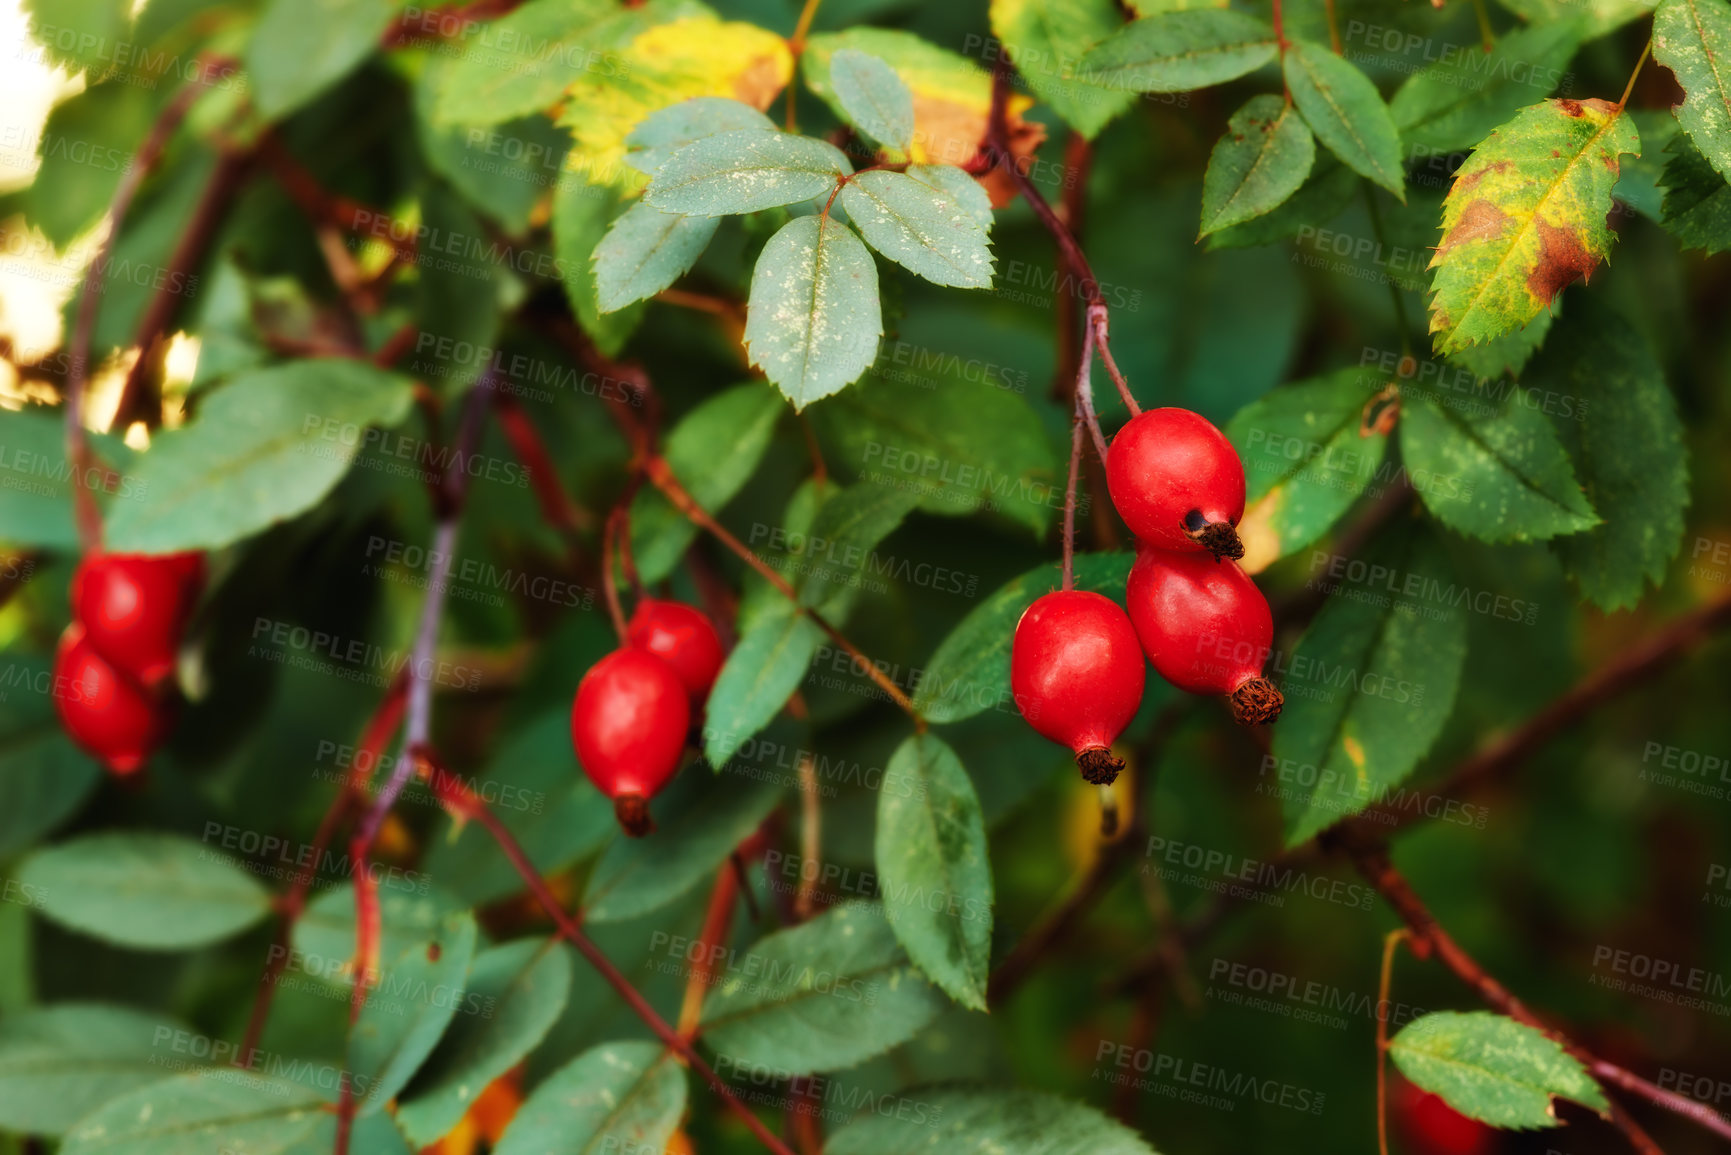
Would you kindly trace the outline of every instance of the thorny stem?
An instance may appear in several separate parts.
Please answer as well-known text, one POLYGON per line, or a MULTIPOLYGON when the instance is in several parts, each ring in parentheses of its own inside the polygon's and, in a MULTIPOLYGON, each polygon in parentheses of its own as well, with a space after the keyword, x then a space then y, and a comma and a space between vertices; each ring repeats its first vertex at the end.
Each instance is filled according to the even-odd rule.
MULTIPOLYGON (((1401 288, 1392 277, 1386 277, 1386 282, 1397 324, 1403 357, 1412 357, 1411 325, 1401 288)), ((1364 193, 1373 234, 1380 250, 1386 251, 1387 246, 1381 212, 1376 200, 1375 190, 1368 180, 1361 178, 1361 183, 1364 193)))
POLYGON ((180 89, 161 113, 117 184, 106 215, 106 234, 85 271, 75 315, 65 389, 65 452, 77 475, 74 491, 75 517, 82 551, 88 553, 101 548, 101 517, 87 476, 94 465, 85 425, 84 396, 96 319, 103 291, 101 284, 109 263, 109 257, 137 191, 202 91, 203 84, 196 80, 180 89))
POLYGON ((1388 1023, 1393 965, 1395 953, 1399 945, 1411 937, 1410 929, 1400 928, 1386 935, 1381 964, 1376 1034, 1377 1062, 1376 1102, 1379 1155, 1388 1155, 1387 1132, 1387 1067, 1388 1023))
POLYGON ((774 1155, 793 1155, 792 1151, 757 1118, 695 1050, 691 1042, 681 1037, 655 1010, 587 936, 556 899, 516 841, 483 800, 473 795, 461 781, 434 764, 431 771, 435 792, 455 813, 479 822, 496 841, 561 932, 665 1045, 702 1076, 726 1105, 774 1155))
POLYGON ((1621 97, 1616 107, 1619 114, 1625 108, 1644 65, 1651 53, 1652 43, 1650 37, 1644 47, 1631 74, 1621 97))

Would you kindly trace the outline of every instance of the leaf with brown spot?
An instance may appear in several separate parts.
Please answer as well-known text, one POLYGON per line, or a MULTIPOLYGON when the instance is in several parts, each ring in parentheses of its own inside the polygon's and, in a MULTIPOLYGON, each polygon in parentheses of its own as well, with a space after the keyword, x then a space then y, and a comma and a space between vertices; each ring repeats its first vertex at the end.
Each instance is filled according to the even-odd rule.
POLYGON ((1652 37, 1653 58, 1673 72, 1686 95, 1682 103, 1674 109, 1677 120, 1718 172, 1731 180, 1731 9, 1721 0, 1665 0, 1655 14, 1652 37))
POLYGON ((1624 153, 1639 155, 1640 139, 1635 124, 1610 102, 1594 100, 1550 100, 1523 110, 1482 142, 1462 168, 1444 204, 1441 239, 1434 257, 1430 325, 1438 351, 1446 354, 1499 337, 1527 325, 1568 284, 1587 277, 1606 256, 1614 237, 1606 221, 1624 153))

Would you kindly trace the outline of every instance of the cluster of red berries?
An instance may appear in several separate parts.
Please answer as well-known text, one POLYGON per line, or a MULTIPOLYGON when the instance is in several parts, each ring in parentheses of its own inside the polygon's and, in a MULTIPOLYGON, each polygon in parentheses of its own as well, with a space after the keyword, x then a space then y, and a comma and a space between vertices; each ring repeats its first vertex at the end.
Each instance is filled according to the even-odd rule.
POLYGON ((647 804, 673 777, 681 765, 691 722, 700 712, 723 662, 723 648, 714 626, 703 613, 687 604, 644 598, 628 623, 623 645, 594 665, 581 679, 574 699, 571 720, 573 742, 580 765, 597 788, 614 800, 616 816, 625 833, 638 838, 653 830, 647 804))
POLYGON ((73 740, 117 775, 130 775, 142 767, 167 735, 175 713, 174 673, 182 637, 204 583, 204 555, 184 553, 158 556, 95 554, 84 559, 74 574, 71 589, 73 620, 63 634, 56 655, 53 695, 62 723, 73 740))
POLYGON ((1024 717, 1041 735, 1070 747, 1086 780, 1108 785, 1123 767, 1109 749, 1139 707, 1145 682, 1143 655, 1170 683, 1190 693, 1229 696, 1235 716, 1246 725, 1272 723, 1283 707, 1280 692, 1260 674, 1273 640, 1272 617, 1265 598, 1234 560, 1244 555, 1235 528, 1244 513, 1246 486, 1242 462, 1225 436, 1201 415, 1173 407, 1138 414, 1115 436, 1106 458, 1107 485, 1116 510, 1140 540, 1127 588, 1128 612, 1100 593, 1065 589, 1037 599, 1018 621, 1011 654, 1011 690, 1024 717))

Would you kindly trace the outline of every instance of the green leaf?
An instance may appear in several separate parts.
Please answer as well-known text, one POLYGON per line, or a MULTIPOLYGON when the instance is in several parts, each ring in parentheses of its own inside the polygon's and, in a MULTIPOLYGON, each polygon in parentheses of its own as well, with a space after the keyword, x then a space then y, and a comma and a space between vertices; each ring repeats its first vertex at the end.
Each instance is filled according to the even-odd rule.
POLYGON ((1389 190, 1404 202, 1405 197, 1400 134, 1375 85, 1351 62, 1322 45, 1298 39, 1290 44, 1284 58, 1284 75, 1296 107, 1318 138, 1352 170, 1389 190))
MULTIPOLYGON (((931 722, 955 722, 990 709, 1013 714, 1016 710, 1010 688, 1010 650, 1016 624, 1029 606, 1039 597, 1059 588, 1060 570, 1055 564, 1046 564, 1019 576, 985 599, 955 627, 924 666, 913 697, 914 706, 931 722)), ((1121 599, 1134 557, 1128 553, 1077 554, 1074 559, 1074 588, 1121 599)))
POLYGON ((1664 0, 1655 11, 1652 34, 1653 59, 1672 71, 1684 91, 1684 100, 1674 108, 1676 118, 1693 142, 1721 176, 1731 179, 1731 10, 1720 0, 1664 0))
POLYGON ((1449 363, 1463 367, 1480 379, 1491 380, 1506 377, 1518 377, 1525 365, 1544 343, 1561 302, 1542 312, 1525 326, 1484 343, 1464 347, 1448 354, 1449 363))
POLYGON ((722 667, 709 696, 703 734, 705 755, 712 767, 723 767, 743 744, 767 726, 802 682, 812 659, 826 638, 824 632, 791 602, 778 596, 748 624, 741 623, 742 635, 722 667))
POLYGON ((1365 369, 1346 369, 1275 390, 1240 410, 1224 430, 1243 460, 1247 485, 1247 508, 1238 528, 1246 549, 1244 568, 1253 573, 1315 541, 1326 532, 1381 475, 1387 437, 1381 431, 1360 435, 1365 408, 1387 379, 1365 369))
MULTIPOLYGON (((150 92, 131 84, 99 84, 57 103, 44 123, 35 151, 41 163, 29 187, 20 195, 27 220, 42 231, 55 248, 65 250, 103 216, 123 173, 127 171, 158 110, 150 92)), ((49 23, 58 27, 62 21, 50 14, 49 23)))
POLYGON ((1489 542, 1536 541, 1589 529, 1600 522, 1579 487, 1569 460, 1541 406, 1516 385, 1501 408, 1484 400, 1435 396, 1414 388, 1403 389, 1399 433, 1402 456, 1411 479, 1430 511, 1451 528, 1489 542))
MULTIPOLYGON (((780 396, 760 382, 737 386, 710 397, 680 420, 666 439, 663 455, 672 473, 703 509, 715 516, 738 493, 760 465, 785 408, 780 396)), ((631 520, 633 551, 642 580, 653 584, 671 574, 698 533, 696 527, 658 492, 647 487, 633 501, 631 520)))
POLYGON ((642 839, 617 838, 605 849, 589 878, 584 895, 585 921, 596 924, 623 921, 661 909, 713 875, 716 868, 754 831, 782 797, 774 785, 746 784, 727 774, 714 775, 694 769, 675 780, 651 805, 657 830, 642 839))
POLYGON ((1021 396, 994 383, 940 370, 935 389, 881 370, 868 374, 866 381, 813 409, 813 421, 830 445, 830 460, 841 470, 851 469, 860 480, 918 493, 922 511, 957 517, 986 509, 1042 533, 1063 508, 1063 465, 1037 414, 1021 396))
POLYGON ((411 402, 411 384, 403 378, 348 359, 309 359, 241 374, 205 399, 189 425, 159 434, 149 452, 140 456, 134 478, 141 497, 111 506, 105 530, 107 547, 120 552, 158 553, 223 547, 300 514, 318 504, 347 472, 369 426, 391 427, 405 419, 411 402))
MULTIPOLYGON (((118 50, 126 40, 134 6, 129 0, 25 0, 21 8, 29 17, 31 35, 44 49, 44 56, 74 72, 89 70, 92 75, 88 78, 92 83, 111 70, 118 50)), ((24 45, 13 49, 13 55, 24 56, 24 45)))
POLYGON ((1207 8, 1158 15, 1130 23, 1090 50, 1081 62, 1083 76, 1096 85, 1139 92, 1166 92, 1185 91, 1219 84, 1250 73, 1275 59, 1278 51, 1271 26, 1260 20, 1225 9, 1207 8))
POLYGON ((1569 62, 1585 39, 1585 27, 1572 15, 1517 28, 1500 38, 1488 54, 1478 44, 1452 51, 1409 77, 1390 100, 1389 109, 1408 153, 1444 154, 1474 146, 1524 107, 1549 94, 1561 84, 1569 62))
POLYGON ((765 1067, 786 1078, 850 1067, 913 1038, 944 1007, 944 999, 911 967, 880 907, 874 903, 852 902, 838 905, 815 919, 757 940, 724 972, 704 1003, 700 1030, 708 1044, 735 1065, 765 1067))
POLYGON ((985 1011, 993 916, 993 881, 982 811, 971 780, 953 750, 933 734, 915 734, 894 752, 885 770, 878 801, 875 858, 884 913, 911 960, 956 1001, 975 1010, 985 1011))
POLYGON ((1094 138, 1110 121, 1135 103, 1135 94, 1120 87, 1102 87, 1088 83, 1085 72, 1078 77, 1078 64, 1089 50, 1123 27, 1123 17, 1113 0, 992 0, 988 9, 993 32, 1036 94, 1086 138, 1094 138))
POLYGON ((825 1147, 825 1155, 904 1155, 917 1151, 944 1152, 948 1155, 1155 1155, 1154 1151, 1134 1132, 1089 1106, 1025 1088, 941 1086, 903 1091, 904 1098, 926 1107, 921 1113, 862 1111, 847 1125, 835 1133, 825 1147))
MULTIPOLYGON (((0 674, 0 860, 9 859, 66 820, 91 794, 104 775, 95 761, 77 748, 65 734, 53 706, 54 674, 49 660, 17 654, 0 674)), ((34 896, 25 896, 23 901, 34 904, 34 896)))
POLYGON ((529 230, 532 214, 548 189, 571 178, 561 170, 570 140, 543 116, 524 117, 491 127, 451 125, 437 119, 437 104, 454 61, 440 56, 430 57, 415 87, 415 126, 423 155, 431 168, 462 193, 469 205, 498 223, 509 236, 521 237, 529 230))
POLYGON ((1584 35, 1586 39, 1597 39, 1620 26, 1649 13, 1654 9, 1658 0, 1500 0, 1502 6, 1530 24, 1552 23, 1570 19, 1583 19, 1586 25, 1584 35))
POLYGON ((466 45, 444 78, 437 107, 437 120, 448 125, 489 125, 545 112, 587 66, 616 71, 620 66, 612 54, 646 22, 640 10, 623 11, 610 0, 534 0, 486 26, 487 34, 481 44, 466 45))
POLYGON ((398 0, 319 0, 310 7, 306 0, 268 0, 253 32, 245 59, 254 105, 261 116, 275 121, 307 103, 356 69, 377 48, 381 35, 397 13, 398 0))
POLYGON ((829 61, 829 78, 835 97, 846 112, 849 123, 880 144, 906 154, 911 147, 914 124, 913 96, 907 86, 889 65, 877 57, 852 49, 843 49, 832 54, 829 61))
POLYGON ((1681 140, 1674 147, 1674 154, 1664 168, 1661 181, 1665 188, 1663 207, 1663 226, 1686 249, 1696 249, 1712 255, 1731 249, 1731 187, 1693 145, 1681 140))
POLYGON ((684 1071, 673 1051, 651 1042, 613 1042, 591 1048, 544 1080, 519 1108, 493 1155, 587 1155, 592 1152, 658 1152, 665 1149, 685 1110, 687 1090, 684 1071))
POLYGON ((919 502, 918 493, 878 485, 860 484, 829 494, 817 512, 806 536, 809 568, 803 569, 797 585, 802 605, 817 607, 826 617, 846 608, 846 604, 862 573, 873 563, 876 546, 898 527, 919 502))
POLYGON ((1586 497, 1604 521, 1597 528, 1555 541, 1554 547, 1584 596, 1608 611, 1635 606, 1649 581, 1660 585, 1680 545, 1689 495, 1687 454, 1682 427, 1658 357, 1646 338, 1617 311, 1589 297, 1563 322, 1557 339, 1527 377, 1535 392, 1523 396, 1549 414, 1574 464, 1586 497))
POLYGON ((451 1131, 487 1086, 511 1069, 539 1044, 564 1010, 572 978, 571 950, 559 939, 523 939, 484 951, 476 956, 466 982, 465 1009, 476 1008, 456 1018, 397 1109, 396 1121, 416 1147, 427 1147, 451 1131))
POLYGON ((159 1014, 116 1005, 78 1002, 28 1009, 0 1020, 0 1126, 9 1131, 60 1135, 96 1108, 139 1087, 160 1082, 175 1071, 167 1061, 180 1058, 168 1043, 176 1036, 188 1037, 185 1025, 159 1014))
POLYGON ((477 926, 471 913, 464 911, 447 915, 432 938, 414 944, 388 961, 368 994, 359 1019, 348 1036, 347 1068, 354 1077, 363 1115, 381 1109, 403 1089, 437 1045, 461 1005, 466 1014, 479 1014, 477 1007, 468 1002, 464 988, 477 937, 477 926))
MULTIPOLYGON (((545 876, 562 871, 596 850, 617 827, 612 805, 574 764, 570 731, 570 712, 568 704, 541 716, 502 744, 479 780, 470 784, 515 838, 539 873, 545 876)), ((524 882, 488 832, 476 823, 465 823, 459 831, 447 820, 443 835, 429 838, 423 870, 468 904, 489 903, 521 891, 524 882)))
POLYGON ((736 100, 720 97, 695 97, 659 110, 641 122, 627 137, 627 162, 644 174, 654 176, 670 156, 687 145, 725 132, 754 130, 772 133, 779 131, 773 121, 757 109, 736 100))
POLYGON ((1267 213, 1211 234, 1206 239, 1206 250, 1264 246, 1290 240, 1300 235, 1305 228, 1315 229, 1333 220, 1357 195, 1362 183, 1358 176, 1327 152, 1315 160, 1309 177, 1296 193, 1267 213))
POLYGON ((1601 1089, 1578 1061, 1542 1032, 1499 1014, 1485 1011, 1468 1013, 1444 1012, 1428 1014, 1408 1024, 1389 1042, 1389 1053, 1403 1074, 1419 1088, 1437 1094, 1459 1113, 1500 1128, 1549 1128, 1561 1125, 1551 1101, 1561 1097, 1608 1116, 1610 1108, 1601 1089))
POLYGON ((615 220, 592 256, 599 311, 607 314, 660 292, 693 267, 719 226, 718 218, 667 213, 641 201, 615 220))
MULTIPOLYGON (((73 515, 73 493, 80 473, 65 457, 65 423, 53 414, 33 408, 18 412, 0 410, 0 540, 13 545, 72 550, 79 546, 73 515)), ((134 455, 121 441, 105 437, 92 437, 92 446, 111 466, 107 469, 96 467, 84 475, 98 503, 108 502, 112 492, 114 504, 139 501, 148 496, 131 475, 134 455)))
MULTIPOLYGON (((335 1091, 342 1072, 326 1061, 276 1056, 273 1065, 290 1074, 280 1079, 227 1068, 194 1073, 159 1082, 111 1100, 79 1121, 69 1132, 59 1155, 326 1155, 334 1149, 336 1128, 335 1091)), ((386 1114, 376 1114, 356 1120, 349 1150, 368 1155, 410 1155, 409 1148, 386 1114)))
POLYGON ((1281 686, 1287 702, 1275 731, 1272 752, 1280 779, 1273 788, 1283 800, 1287 845, 1294 845, 1377 802, 1406 779, 1440 733, 1452 709, 1467 648, 1467 620, 1474 591, 1457 580, 1441 550, 1425 531, 1403 528, 1378 543, 1365 559, 1372 572, 1388 575, 1377 584, 1347 582, 1324 605, 1294 650, 1281 686))
POLYGON ((1303 185, 1311 170, 1315 155, 1314 137, 1294 108, 1277 96, 1266 94, 1252 98, 1232 116, 1226 131, 1212 151, 1204 179, 1200 237, 1265 214, 1287 200, 1303 185))
POLYGON ((829 216, 803 216, 789 222, 769 240, 757 262, 750 291, 745 339, 751 359, 798 409, 839 391, 854 381, 875 361, 883 328, 876 268, 868 250, 852 231, 829 216))
MULTIPOLYGON (((310 975, 338 985, 352 985, 351 967, 356 947, 355 896, 352 884, 347 883, 321 891, 294 924, 292 946, 304 957, 300 965, 310 975)), ((379 958, 393 959, 439 934, 447 918, 464 910, 467 905, 442 890, 418 892, 387 885, 378 890, 381 928, 379 958)), ((338 860, 344 873, 349 866, 346 858, 338 860)))
POLYGON ((645 202, 667 212, 712 216, 749 213, 808 200, 834 188, 839 177, 853 172, 843 152, 824 141, 783 133, 766 133, 753 127, 706 137, 678 149, 660 165, 644 195, 645 202))
POLYGON ((16 875, 23 884, 36 888, 43 898, 36 909, 59 925, 123 946, 144 950, 188 950, 230 938, 267 915, 272 907, 270 893, 223 854, 189 838, 162 832, 114 832, 87 835, 38 851, 21 864, 16 875))
POLYGON ((553 201, 552 223, 555 252, 566 293, 579 324, 604 355, 617 356, 643 316, 643 305, 604 314, 600 311, 593 261, 598 247, 602 244, 611 224, 625 202, 620 193, 608 187, 587 182, 581 175, 568 172, 562 177, 553 201))
POLYGON ((966 288, 986 288, 992 283, 993 260, 986 232, 973 211, 946 188, 905 173, 876 169, 859 174, 845 185, 837 200, 865 241, 882 254, 935 284, 966 288))
POLYGON ((1633 122, 1610 103, 1598 100, 1550 100, 1526 109, 1483 141, 1458 173, 1443 206, 1442 239, 1430 264, 1433 269, 1430 327, 1439 352, 1449 353, 1469 344, 1486 341, 1525 325, 1572 281, 1588 276, 1606 255, 1614 237, 1606 222, 1622 154, 1640 152, 1640 139, 1633 122))
POLYGON ((961 168, 946 164, 910 165, 905 171, 909 177, 946 193, 977 220, 982 227, 989 230, 994 221, 990 196, 976 179, 961 168))

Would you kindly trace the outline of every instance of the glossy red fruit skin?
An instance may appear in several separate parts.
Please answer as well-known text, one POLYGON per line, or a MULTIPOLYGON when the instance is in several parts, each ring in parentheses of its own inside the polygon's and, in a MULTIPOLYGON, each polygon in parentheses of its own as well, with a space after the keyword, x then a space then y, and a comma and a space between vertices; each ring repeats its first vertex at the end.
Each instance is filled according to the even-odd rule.
POLYGON ((575 696, 571 719, 573 743, 582 768, 598 789, 615 800, 631 795, 644 801, 654 796, 679 769, 690 719, 687 689, 672 666, 657 656, 637 649, 622 648, 602 659, 582 677, 575 696))
POLYGON ((1126 590, 1129 615, 1144 652, 1157 672, 1180 689, 1204 695, 1231 694, 1250 679, 1259 677, 1272 645, 1273 629, 1270 607, 1251 579, 1232 561, 1218 561, 1206 553, 1142 549, 1132 569, 1126 590))
POLYGON ((149 686, 173 673, 178 647, 204 578, 204 557, 199 552, 157 556, 98 554, 87 556, 74 573, 70 598, 75 618, 83 625, 91 645, 110 663, 149 686))
POLYGON ((125 776, 140 770, 165 737, 171 723, 170 713, 140 686, 105 660, 95 649, 83 627, 75 622, 62 635, 54 666, 53 700, 68 735, 83 749, 102 762, 116 775, 125 776))
POLYGON ((1147 545, 1177 551, 1204 551, 1204 545, 1193 536, 1200 524, 1187 525, 1186 519, 1227 526, 1236 526, 1243 515, 1246 493, 1245 471, 1237 453, 1222 432, 1200 415, 1180 407, 1147 410, 1132 419, 1115 436, 1106 455, 1107 484, 1113 504, 1128 527, 1147 545))
POLYGON ((1487 1125, 1457 1112, 1438 1096, 1424 1091, 1409 1083, 1402 1083, 1396 1099, 1395 1114, 1398 1127, 1408 1149, 1415 1155, 1487 1155, 1496 1148, 1497 1132, 1487 1125))
MULTIPOLYGON (((1011 689, 1022 716, 1039 734, 1078 753, 1108 749, 1139 709, 1147 670, 1134 631, 1122 606, 1095 592, 1070 590, 1049 593, 1036 600, 1018 620, 1011 650, 1011 689)), ((1094 770, 1084 761, 1083 770, 1094 781, 1094 770)))
POLYGON ((695 607, 681 603, 646 598, 639 602, 627 627, 626 645, 659 656, 674 669, 694 703, 701 703, 706 699, 724 661, 724 654, 719 636, 709 618, 695 607))

